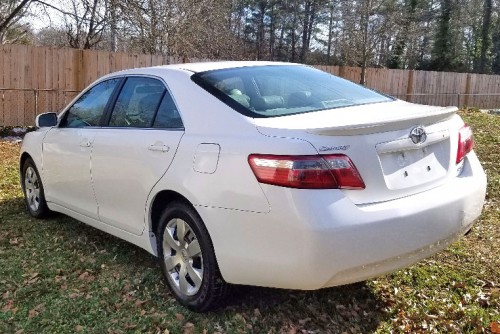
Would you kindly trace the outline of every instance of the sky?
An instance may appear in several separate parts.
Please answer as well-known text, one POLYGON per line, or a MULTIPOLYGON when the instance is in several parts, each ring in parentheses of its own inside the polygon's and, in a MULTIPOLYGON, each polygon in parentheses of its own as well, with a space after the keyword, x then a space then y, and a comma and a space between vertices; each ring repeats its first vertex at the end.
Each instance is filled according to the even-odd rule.
MULTIPOLYGON (((39 4, 33 3, 29 9, 31 15, 28 16, 22 21, 30 24, 35 31, 39 31, 40 29, 52 26, 53 27, 60 26, 63 22, 62 14, 54 9, 43 7, 39 4)), ((66 5, 60 0, 46 1, 56 7, 61 8, 67 10, 67 3, 66 5)))

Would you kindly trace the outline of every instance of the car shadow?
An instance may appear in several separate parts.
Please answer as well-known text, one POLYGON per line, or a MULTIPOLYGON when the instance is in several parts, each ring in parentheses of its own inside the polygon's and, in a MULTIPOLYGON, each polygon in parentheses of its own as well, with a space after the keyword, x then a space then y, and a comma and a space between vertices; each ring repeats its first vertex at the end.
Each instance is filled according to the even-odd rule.
MULTIPOLYGON (((257 316, 262 315, 262 321, 269 323, 276 322, 279 318, 280 328, 287 328, 291 331, 322 332, 339 333, 348 332, 373 332, 381 321, 387 320, 388 316, 384 311, 384 304, 378 295, 374 293, 366 281, 348 285, 311 291, 305 291, 245 286, 233 286, 233 292, 228 296, 226 307, 219 312, 231 314, 231 312, 246 313, 252 313, 257 316)), ((260 331, 258 326, 254 330, 260 331)))
POLYGON ((22 213, 26 213, 27 215, 27 211, 23 197, 13 197, 15 198, 4 199, 0 199, 0 221, 19 214, 22 213))
MULTIPOLYGON (((390 315, 383 311, 386 306, 380 295, 375 292, 368 281, 343 286, 312 291, 303 291, 236 285, 232 286, 223 306, 217 310, 204 315, 191 313, 192 319, 212 319, 218 323, 222 319, 240 319, 245 322, 247 330, 255 333, 268 332, 270 328, 275 328, 277 332, 338 333, 372 332, 378 328, 379 323, 387 321, 390 315)), ((159 278, 161 274, 155 258, 147 252, 120 239, 66 216, 56 213, 42 223, 47 228, 60 234, 65 240, 74 239, 78 248, 89 256, 100 250, 104 250, 113 255, 113 261, 116 265, 125 267, 128 272, 154 272, 152 279, 159 278)), ((22 197, 0 201, 0 217, 12 220, 25 218, 31 224, 38 224, 42 221, 31 219, 27 214, 22 197)), ((162 304, 169 309, 175 302, 165 286, 165 293, 161 295, 166 299, 162 304)))

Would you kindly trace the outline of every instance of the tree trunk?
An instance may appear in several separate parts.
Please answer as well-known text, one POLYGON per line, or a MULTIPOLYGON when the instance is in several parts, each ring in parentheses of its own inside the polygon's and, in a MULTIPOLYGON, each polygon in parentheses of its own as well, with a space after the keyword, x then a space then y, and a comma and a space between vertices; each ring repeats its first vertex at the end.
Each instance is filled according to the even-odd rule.
POLYGON ((116 12, 117 8, 116 4, 116 0, 111 0, 110 7, 111 23, 110 27, 111 33, 111 51, 116 53, 117 49, 117 21, 116 12))
POLYGON ((362 42, 362 52, 361 67, 360 84, 366 85, 366 70, 368 59, 368 43, 369 45, 368 36, 369 24, 370 14, 372 7, 372 0, 365 0, 365 9, 363 13, 362 22, 363 35, 362 42))
POLYGON ((275 9, 275 5, 276 4, 272 3, 270 13, 270 17, 269 38, 269 58, 271 61, 275 60, 275 23, 276 19, 275 15, 276 15, 275 9))
POLYGON ((329 28, 328 32, 327 49, 327 57, 326 61, 327 65, 330 65, 331 49, 332 45, 333 33, 333 24, 334 8, 334 4, 333 0, 330 7, 329 18, 329 28))
POLYGON ((302 38, 302 43, 300 57, 300 62, 305 63, 306 61, 307 54, 309 50, 311 38, 315 22, 316 14, 316 0, 309 0, 311 1, 306 1, 304 11, 303 27, 302 38))
POLYGON ((256 46, 257 50, 257 59, 259 60, 263 59, 263 50, 265 34, 265 25, 264 21, 267 3, 266 1, 260 1, 259 4, 258 28, 257 33, 257 41, 256 46))
POLYGON ((283 47, 284 41, 285 27, 286 26, 282 25, 279 39, 278 43, 278 47, 277 54, 279 58, 277 59, 281 60, 285 60, 282 55, 283 55, 283 47))
POLYGON ((479 73, 487 73, 488 71, 487 67, 488 63, 488 52, 490 48, 491 43, 490 36, 491 23, 492 9, 492 0, 485 0, 484 4, 481 35, 481 51, 479 65, 479 73))
POLYGON ((292 25, 290 29, 291 37, 291 60, 292 62, 296 61, 296 46, 297 42, 296 38, 295 29, 297 22, 297 10, 294 6, 293 9, 293 18, 292 25))
POLYGON ((311 1, 306 1, 304 11, 303 19, 302 42, 301 50, 299 58, 300 63, 304 63, 308 46, 307 43, 308 36, 309 32, 309 25, 311 6, 311 1))
POLYGON ((3 33, 9 26, 9 25, 14 18, 18 15, 19 15, 22 10, 30 4, 31 0, 24 0, 16 7, 15 7, 13 11, 8 15, 7 16, 3 22, 0 22, 0 33, 3 33))

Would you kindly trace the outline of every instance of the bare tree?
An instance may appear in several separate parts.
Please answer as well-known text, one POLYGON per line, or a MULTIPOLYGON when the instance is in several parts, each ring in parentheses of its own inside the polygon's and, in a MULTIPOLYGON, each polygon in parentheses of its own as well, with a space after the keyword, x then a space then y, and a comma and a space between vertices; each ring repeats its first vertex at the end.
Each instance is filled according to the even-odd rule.
POLYGON ((314 33, 314 30, 316 26, 316 22, 319 6, 323 5, 324 1, 318 0, 306 0, 303 5, 302 20, 302 43, 299 60, 304 63, 306 59, 307 54, 309 51, 311 43, 311 39, 314 33))
POLYGON ((170 41, 170 45, 175 54, 184 57, 213 58, 228 58, 237 53, 238 43, 230 32, 230 23, 228 19, 230 6, 230 0, 178 0, 173 2, 175 6, 171 22, 172 27, 170 41))
POLYGON ((18 41, 25 36, 28 30, 26 28, 19 24, 19 22, 27 13, 28 8, 31 3, 31 0, 3 0, 0 3, 0 44, 9 43, 14 43, 18 41))
POLYGON ((330 65, 330 60, 332 52, 332 45, 334 41, 333 40, 335 36, 335 32, 338 31, 337 28, 337 20, 335 20, 337 2, 338 1, 334 0, 333 1, 329 1, 328 8, 328 35, 326 43, 327 47, 326 56, 326 63, 330 65))
POLYGON ((42 46, 69 47, 68 43, 67 34, 65 30, 61 28, 48 27, 44 28, 37 32, 35 40, 36 40, 37 45, 42 46))
POLYGON ((238 25, 238 14, 232 15, 233 0, 203 0, 199 1, 191 0, 115 0, 120 11, 121 22, 117 30, 118 39, 122 36, 124 47, 132 51, 188 58, 208 58, 231 57, 232 53, 238 54, 237 47, 242 46, 233 32, 234 27, 238 25))
POLYGON ((89 49, 96 47, 103 39, 103 35, 107 24, 107 18, 108 8, 103 0, 69 0, 69 2, 71 9, 67 15, 64 15, 64 24, 69 44, 72 48, 89 49))
POLYGON ((61 26, 52 26, 39 30, 37 42, 43 45, 67 46, 84 49, 96 48, 183 57, 186 61, 190 58, 261 59, 307 62, 323 62, 329 64, 358 66, 362 68, 360 82, 366 82, 366 68, 374 66, 386 66, 405 69, 446 69, 454 71, 472 71, 488 73, 499 69, 500 49, 497 42, 500 18, 500 0, 286 0, 70 0, 58 1, 36 0, 0 0, 0 43, 25 41, 30 32, 29 22, 24 18, 36 14, 32 9, 56 10, 63 16, 61 26))

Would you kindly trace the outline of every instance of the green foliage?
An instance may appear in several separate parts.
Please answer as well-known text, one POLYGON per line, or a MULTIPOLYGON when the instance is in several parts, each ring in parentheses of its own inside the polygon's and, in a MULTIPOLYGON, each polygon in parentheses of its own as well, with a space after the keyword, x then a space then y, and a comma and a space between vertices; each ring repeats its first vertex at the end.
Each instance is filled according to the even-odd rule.
POLYGON ((438 21, 438 27, 433 48, 432 59, 432 69, 442 71, 453 71, 454 63, 451 53, 451 41, 450 25, 452 14, 452 0, 440 0, 440 13, 438 21))
POLYGON ((494 31, 492 35, 492 72, 496 74, 500 74, 500 14, 497 19, 496 25, 494 31))
POLYGON ((489 61, 488 53, 490 49, 491 43, 491 38, 490 34, 492 18, 492 0, 485 0, 484 3, 483 16, 481 34, 481 49, 478 69, 479 73, 488 73, 489 61))

